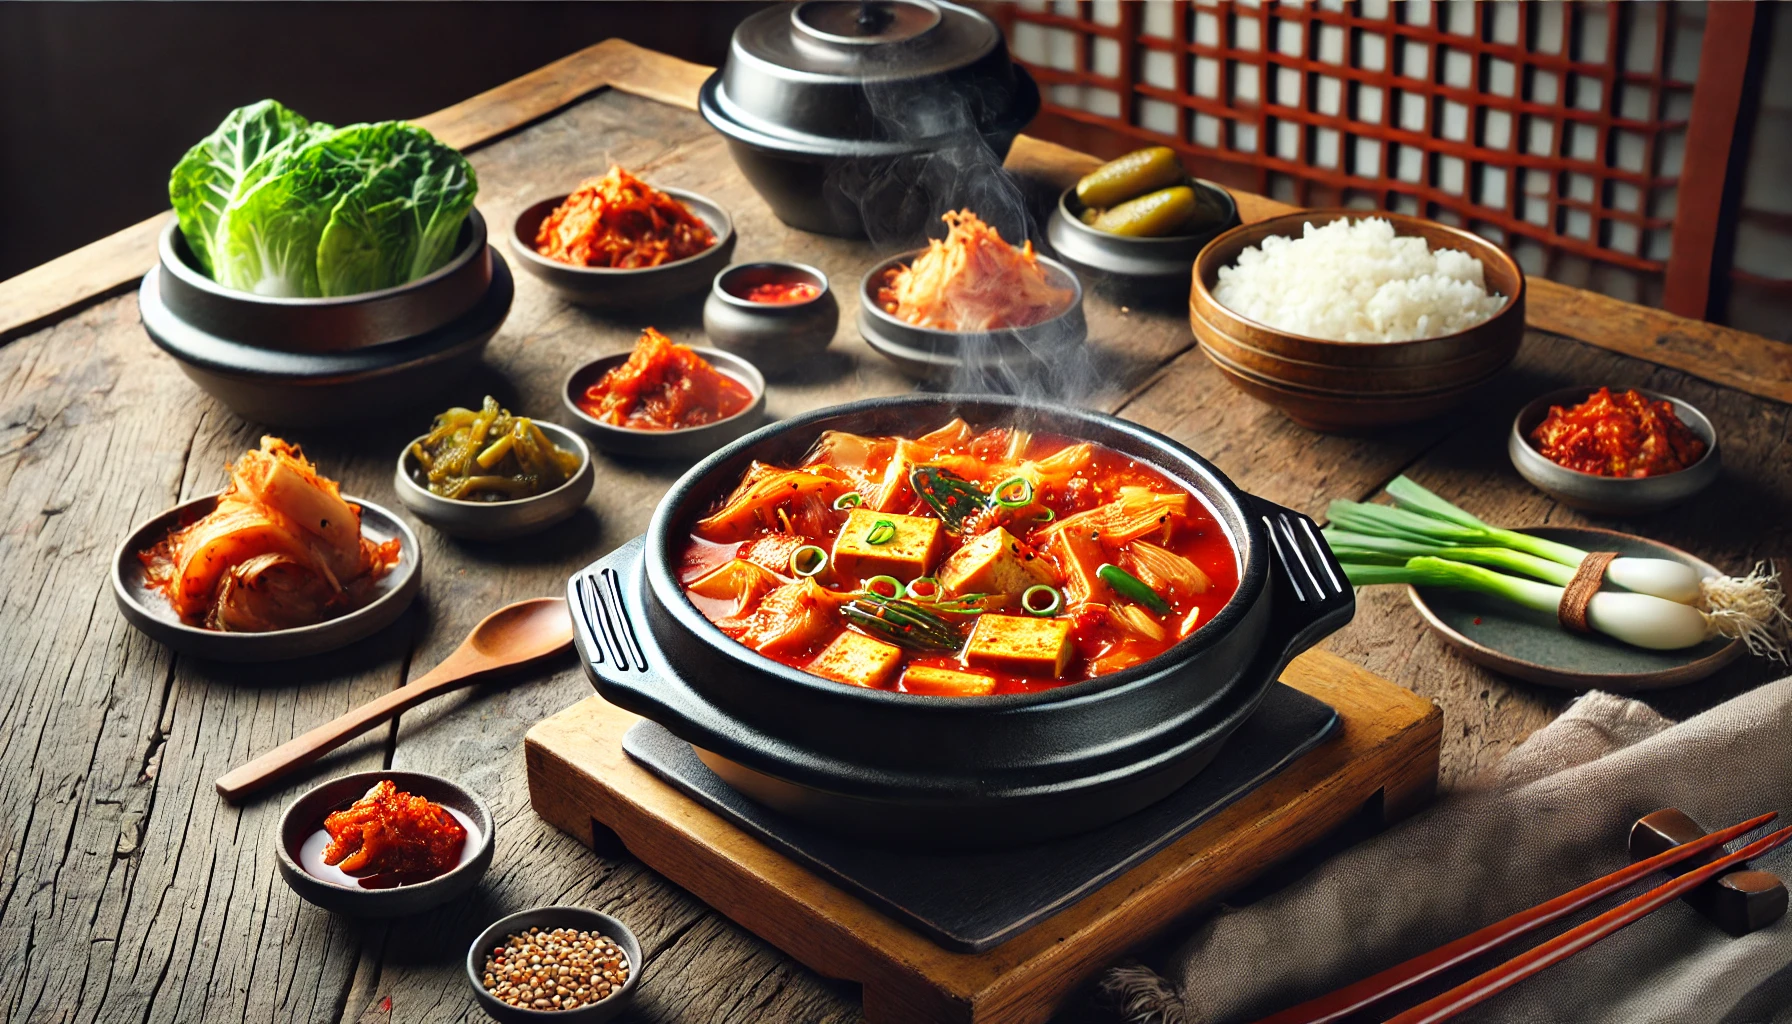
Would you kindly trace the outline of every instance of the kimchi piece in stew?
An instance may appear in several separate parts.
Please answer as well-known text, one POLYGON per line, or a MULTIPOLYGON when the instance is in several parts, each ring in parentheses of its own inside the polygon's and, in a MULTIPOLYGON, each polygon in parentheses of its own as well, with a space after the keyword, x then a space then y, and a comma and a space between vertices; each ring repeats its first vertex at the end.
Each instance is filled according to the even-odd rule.
POLYGON ((825 432, 799 464, 788 468, 754 461, 734 488, 695 523, 679 564, 680 579, 692 603, 727 635, 776 661, 843 684, 929 695, 968 696, 1034 691, 1116 672, 1156 656, 1201 627, 1229 600, 1239 584, 1235 553, 1221 526, 1191 492, 1154 467, 1098 444, 1011 428, 978 430, 957 419, 917 438, 825 432))

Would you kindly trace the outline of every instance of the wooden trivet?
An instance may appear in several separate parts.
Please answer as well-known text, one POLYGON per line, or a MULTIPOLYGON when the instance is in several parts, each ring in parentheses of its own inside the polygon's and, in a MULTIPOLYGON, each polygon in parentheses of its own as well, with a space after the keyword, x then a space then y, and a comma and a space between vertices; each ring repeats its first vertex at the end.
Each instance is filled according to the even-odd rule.
POLYGON ((1430 702, 1332 655, 1315 650, 1295 660, 1281 680, 1335 708, 1342 722, 1337 735, 1177 841, 1067 909, 984 953, 951 953, 743 832, 633 761, 623 752, 622 737, 638 718, 593 696, 536 725, 526 737, 526 754, 532 803, 539 815, 589 845, 601 848, 618 839, 635 857, 822 975, 861 983, 868 1024, 1031 1024, 1047 1020, 1063 999, 1092 974, 1190 911, 1220 899, 1373 803, 1386 821, 1396 820, 1426 803, 1436 783, 1442 715, 1430 702))

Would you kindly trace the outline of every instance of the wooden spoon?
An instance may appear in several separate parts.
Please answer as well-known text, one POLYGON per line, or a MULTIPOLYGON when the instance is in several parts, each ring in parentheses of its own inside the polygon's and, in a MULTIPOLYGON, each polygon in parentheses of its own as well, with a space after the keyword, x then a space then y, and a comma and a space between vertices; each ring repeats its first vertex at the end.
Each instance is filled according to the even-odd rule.
POLYGON ((481 620, 452 654, 425 675, 291 740, 220 777, 215 784, 219 795, 231 803, 310 763, 363 732, 441 694, 469 685, 490 675, 548 657, 565 649, 572 642, 572 624, 564 598, 536 598, 507 605, 481 620))

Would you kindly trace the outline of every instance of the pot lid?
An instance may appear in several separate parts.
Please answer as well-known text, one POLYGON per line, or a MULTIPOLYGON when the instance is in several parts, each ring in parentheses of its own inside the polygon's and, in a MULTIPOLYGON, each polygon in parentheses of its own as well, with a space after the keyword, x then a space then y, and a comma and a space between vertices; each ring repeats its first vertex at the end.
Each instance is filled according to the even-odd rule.
POLYGON ((905 144, 967 128, 984 131, 1018 117, 1023 124, 1036 111, 1037 97, 1029 79, 1012 64, 1000 29, 982 13, 942 0, 807 0, 774 6, 750 16, 735 29, 726 65, 704 86, 704 113, 722 130, 741 135, 762 135, 798 148, 826 152, 865 143, 905 144))

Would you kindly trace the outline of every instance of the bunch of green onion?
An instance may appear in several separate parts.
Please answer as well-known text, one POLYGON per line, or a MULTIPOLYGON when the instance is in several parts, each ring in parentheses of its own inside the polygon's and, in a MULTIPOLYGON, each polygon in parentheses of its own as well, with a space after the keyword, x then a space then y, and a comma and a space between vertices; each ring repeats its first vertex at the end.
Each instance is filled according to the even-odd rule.
MULTIPOLYGON (((1565 544, 1489 525, 1401 475, 1385 488, 1394 506, 1337 500, 1330 503, 1324 536, 1354 585, 1403 584, 1456 587, 1489 594, 1535 610, 1554 614, 1587 552, 1565 544)), ((1587 609, 1587 624, 1595 631, 1637 647, 1666 650, 1690 647, 1715 637, 1739 638, 1755 654, 1785 661, 1792 642, 1792 619, 1787 616, 1778 573, 1761 564, 1745 577, 1702 577, 1694 568, 1673 560, 1622 556, 1611 561, 1603 581, 1621 589, 1596 592, 1587 609)))

